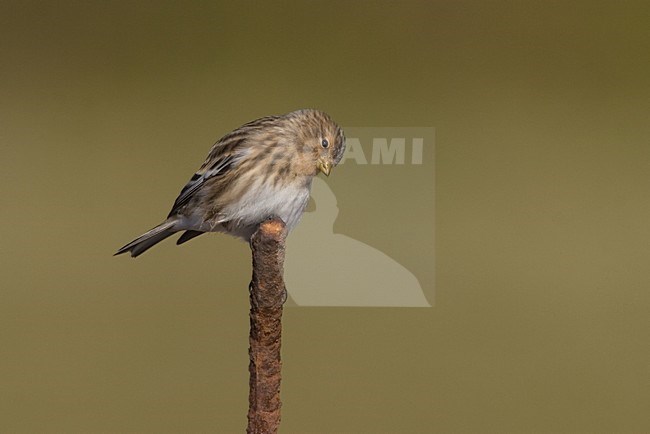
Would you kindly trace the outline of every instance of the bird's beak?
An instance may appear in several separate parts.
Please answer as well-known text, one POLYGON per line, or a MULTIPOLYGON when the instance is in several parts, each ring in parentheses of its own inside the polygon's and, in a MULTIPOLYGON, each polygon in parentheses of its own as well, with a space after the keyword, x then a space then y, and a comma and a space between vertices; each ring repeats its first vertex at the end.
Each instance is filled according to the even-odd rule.
POLYGON ((332 167, 331 163, 323 161, 324 160, 318 160, 318 166, 319 170, 327 176, 329 176, 332 167))

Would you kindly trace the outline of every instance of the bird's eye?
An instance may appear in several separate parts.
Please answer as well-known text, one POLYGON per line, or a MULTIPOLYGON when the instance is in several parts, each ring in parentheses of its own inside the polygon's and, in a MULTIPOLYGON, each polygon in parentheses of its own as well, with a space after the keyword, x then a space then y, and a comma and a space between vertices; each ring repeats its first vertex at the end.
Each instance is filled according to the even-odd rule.
POLYGON ((323 148, 327 148, 329 145, 329 143, 327 139, 322 139, 322 140, 321 144, 323 148))

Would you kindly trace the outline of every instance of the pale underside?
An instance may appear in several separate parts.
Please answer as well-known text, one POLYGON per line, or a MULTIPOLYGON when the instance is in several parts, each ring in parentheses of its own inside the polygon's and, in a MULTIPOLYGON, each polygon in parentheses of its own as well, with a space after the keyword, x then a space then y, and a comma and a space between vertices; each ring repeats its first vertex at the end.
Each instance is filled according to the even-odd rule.
MULTIPOLYGON (((261 221, 272 216, 281 218, 285 223, 289 232, 297 225, 309 199, 311 181, 276 185, 271 180, 267 178, 258 180, 250 188, 245 191, 239 200, 231 202, 207 220, 204 212, 200 211, 202 207, 192 207, 193 212, 188 215, 180 215, 176 226, 177 230, 188 230, 204 232, 225 232, 248 241, 261 221)), ((196 194, 201 195, 200 190, 196 194)))

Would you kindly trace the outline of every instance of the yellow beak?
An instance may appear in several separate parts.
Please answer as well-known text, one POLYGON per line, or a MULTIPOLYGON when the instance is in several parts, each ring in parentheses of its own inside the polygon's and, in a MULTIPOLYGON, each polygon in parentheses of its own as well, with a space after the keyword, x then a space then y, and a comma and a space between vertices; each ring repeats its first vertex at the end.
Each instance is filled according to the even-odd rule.
POLYGON ((319 160, 318 162, 318 166, 319 170, 327 176, 329 176, 331 169, 332 168, 331 163, 322 161, 323 160, 319 160))

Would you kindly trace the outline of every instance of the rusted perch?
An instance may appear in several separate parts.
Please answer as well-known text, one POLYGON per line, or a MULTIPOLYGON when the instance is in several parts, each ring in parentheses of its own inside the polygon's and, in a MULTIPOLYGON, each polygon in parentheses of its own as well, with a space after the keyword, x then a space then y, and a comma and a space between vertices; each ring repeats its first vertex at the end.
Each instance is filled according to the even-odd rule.
POLYGON ((283 275, 286 230, 284 222, 279 217, 262 222, 251 239, 253 266, 252 280, 249 287, 251 308, 250 313, 249 357, 250 361, 249 367, 250 377, 249 389, 248 434, 268 434, 277 433, 280 422, 281 402, 280 398, 281 364, 280 348, 281 344, 281 320, 283 305, 286 300, 286 292, 283 275))

